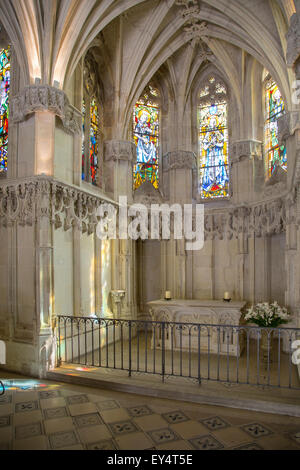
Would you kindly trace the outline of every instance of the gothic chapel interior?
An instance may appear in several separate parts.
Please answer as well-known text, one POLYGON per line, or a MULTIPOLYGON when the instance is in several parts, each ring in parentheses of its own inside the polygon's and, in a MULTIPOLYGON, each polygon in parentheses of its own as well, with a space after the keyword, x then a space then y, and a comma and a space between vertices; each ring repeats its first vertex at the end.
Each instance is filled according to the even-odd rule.
MULTIPOLYGON (((300 329, 300 115, 300 0, 0 0, 0 338, 6 346, 6 362, 2 370, 43 379, 64 361, 73 363, 85 353, 84 366, 99 366, 101 351, 107 354, 105 366, 116 367, 116 356, 133 341, 137 349, 143 333, 143 348, 154 331, 149 354, 157 349, 158 363, 168 341, 173 354, 173 340, 167 331, 156 338, 151 320, 182 322, 188 310, 190 322, 197 309, 213 312, 217 309, 230 309, 230 322, 240 307, 276 301, 292 313, 287 328, 300 329), (107 204, 119 211, 119 197, 126 197, 128 205, 204 206, 204 247, 198 250, 186 250, 185 239, 164 239, 100 238, 97 234, 100 208, 107 204), (101 331, 100 319, 109 321, 101 331), (173 299, 168 304, 164 299, 167 294, 173 299), (227 294, 232 303, 223 302, 227 294)), ((197 338, 179 331, 176 355, 191 354, 191 346, 197 352, 197 338)), ((299 383, 300 366, 292 366, 299 383)), ((230 353, 240 355, 233 345, 230 353)), ((118 364, 127 371, 127 363, 118 364)))

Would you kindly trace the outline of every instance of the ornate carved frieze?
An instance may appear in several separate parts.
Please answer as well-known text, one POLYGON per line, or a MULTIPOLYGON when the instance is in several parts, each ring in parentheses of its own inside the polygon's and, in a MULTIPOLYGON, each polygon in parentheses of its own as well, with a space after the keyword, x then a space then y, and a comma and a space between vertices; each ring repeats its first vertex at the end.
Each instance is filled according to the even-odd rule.
POLYGON ((287 42, 287 47, 286 60, 288 67, 293 67, 300 55, 300 12, 298 11, 292 15, 288 32, 286 36, 287 42))
POLYGON ((0 185, 0 226, 6 227, 15 224, 27 225, 31 226, 43 217, 48 218, 50 223, 57 228, 62 227, 66 230, 76 227, 84 233, 94 233, 98 222, 96 213, 99 206, 106 202, 102 198, 83 191, 79 188, 73 187, 57 181, 52 178, 44 177, 35 177, 17 183, 9 183, 0 185))
POLYGON ((81 133, 81 113, 69 103, 69 101, 66 95, 62 90, 46 85, 34 85, 25 87, 19 94, 11 97, 11 115, 12 121, 16 123, 21 122, 29 115, 38 111, 49 111, 55 114, 62 120, 63 124, 67 130, 73 133, 81 133))
POLYGON ((232 144, 230 154, 232 163, 240 161, 243 157, 252 158, 257 157, 255 158, 261 159, 263 154, 262 142, 253 140, 245 140, 241 141, 238 141, 232 144))
POLYGON ((173 151, 175 152, 170 152, 166 154, 163 158, 163 171, 166 171, 178 169, 188 169, 193 170, 197 168, 197 161, 196 156, 193 152, 185 151, 173 151))
POLYGON ((221 211, 207 210, 205 214, 205 237, 207 240, 218 239, 220 240, 238 238, 242 235, 243 237, 248 238, 253 236, 260 237, 285 232, 287 224, 295 223, 296 217, 296 210, 295 197, 290 197, 279 198, 258 204, 247 206, 232 207, 221 211))
POLYGON ((104 142, 104 157, 105 161, 111 161, 115 162, 119 160, 131 161, 134 165, 136 161, 136 147, 133 142, 126 141, 122 141, 112 140, 104 142))

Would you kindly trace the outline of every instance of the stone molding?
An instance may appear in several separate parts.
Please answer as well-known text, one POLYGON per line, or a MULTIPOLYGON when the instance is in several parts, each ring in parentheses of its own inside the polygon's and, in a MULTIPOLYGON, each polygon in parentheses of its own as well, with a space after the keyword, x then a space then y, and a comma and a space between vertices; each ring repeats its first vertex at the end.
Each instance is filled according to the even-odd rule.
POLYGON ((104 141, 104 157, 105 161, 111 161, 115 162, 119 160, 129 161, 133 164, 137 163, 136 162, 136 147, 134 143, 129 141, 124 141, 113 140, 109 141, 104 141))
POLYGON ((300 12, 295 12, 292 16, 290 20, 290 24, 289 29, 287 35, 286 33, 287 45, 286 61, 288 67, 293 67, 300 55, 300 12))
POLYGON ((262 159, 263 153, 263 147, 262 142, 254 140, 240 140, 242 141, 237 141, 232 144, 230 152, 231 159, 232 163, 240 161, 243 157, 252 158, 262 159))
MULTIPOLYGON (((34 177, 18 182, 0 184, 0 227, 10 227, 16 224, 32 226, 42 218, 47 218, 52 225, 57 229, 61 227, 66 231, 75 227, 83 233, 91 234, 95 232, 98 221, 96 213, 99 206, 108 201, 100 196, 96 196, 75 187, 57 181, 49 177, 34 177)), ((206 209, 205 214, 205 239, 230 239, 242 237, 247 238, 255 236, 260 237, 285 232, 288 224, 300 224, 300 211, 297 212, 297 195, 300 191, 300 187, 291 194, 250 205, 232 206, 221 209, 206 209)), ((148 202, 159 203, 152 200, 148 202)))
POLYGON ((73 133, 80 134, 82 131, 82 120, 81 113, 74 107, 70 104, 65 92, 57 88, 51 87, 47 85, 32 85, 26 87, 19 93, 11 98, 11 118, 14 123, 18 123, 24 121, 28 115, 40 111, 48 111, 53 113, 61 119, 64 126, 67 130, 73 133))
POLYGON ((99 206, 107 201, 99 196, 96 196, 86 192, 79 188, 59 182, 52 178, 44 177, 34 177, 17 182, 13 182, 0 185, 0 226, 5 227, 10 227, 16 224, 31 226, 38 222, 41 218, 46 217, 53 226, 57 229, 63 227, 65 231, 75 227, 84 233, 90 234, 94 233, 98 222, 96 213, 99 206))
POLYGON ((193 170, 197 168, 197 161, 196 156, 193 152, 185 151, 174 151, 166 154, 163 158, 163 171, 167 171, 179 169, 186 169, 193 170))

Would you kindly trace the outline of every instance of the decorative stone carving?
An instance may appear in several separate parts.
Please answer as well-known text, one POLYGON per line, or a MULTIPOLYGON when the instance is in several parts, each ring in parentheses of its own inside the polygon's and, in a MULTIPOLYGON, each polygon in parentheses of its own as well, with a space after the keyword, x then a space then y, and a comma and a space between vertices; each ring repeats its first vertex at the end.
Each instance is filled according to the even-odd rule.
POLYGON ((62 90, 46 85, 32 85, 26 87, 18 94, 11 98, 11 120, 16 123, 21 122, 30 114, 40 111, 51 111, 61 119, 66 129, 73 133, 82 133, 81 114, 77 109, 70 105, 69 101, 66 95, 62 90))
POLYGON ((106 202, 101 198, 81 190, 81 189, 61 183, 49 177, 34 177, 18 183, 9 183, 0 185, 0 226, 10 226, 16 223, 23 225, 32 225, 43 217, 47 217, 52 224, 57 228, 62 227, 67 230, 74 226, 84 233, 94 234, 98 221, 96 213, 99 206, 106 202))
POLYGON ((134 143, 127 141, 122 141, 113 140, 104 142, 104 155, 105 161, 111 161, 115 162, 118 160, 123 160, 132 162, 132 164, 136 164, 136 147, 134 143))
POLYGON ((288 112, 282 116, 278 118, 278 133, 279 144, 281 145, 285 144, 285 141, 298 130, 300 130, 300 111, 291 111, 293 112, 288 112))
POLYGON ((232 163, 240 161, 244 157, 252 158, 257 157, 255 158, 261 159, 263 154, 262 142, 253 140, 244 140, 242 141, 238 141, 232 144, 230 153, 231 157, 232 163))
POLYGON ((166 171, 178 169, 188 169, 193 170, 197 168, 197 161, 196 156, 193 152, 183 151, 173 151, 175 152, 170 152, 166 154, 163 158, 163 171, 166 171))
POLYGON ((300 12, 298 11, 292 15, 288 32, 286 36, 287 42, 287 47, 286 60, 288 67, 293 67, 300 55, 300 12))
POLYGON ((155 189, 152 184, 148 181, 147 181, 137 189, 134 193, 134 202, 137 203, 142 204, 148 207, 152 204, 160 204, 163 202, 163 198, 161 193, 159 189, 155 189))
POLYGON ((195 39, 208 39, 209 34, 207 24, 206 22, 201 22, 199 23, 191 23, 184 27, 185 36, 187 41, 189 41, 195 39))

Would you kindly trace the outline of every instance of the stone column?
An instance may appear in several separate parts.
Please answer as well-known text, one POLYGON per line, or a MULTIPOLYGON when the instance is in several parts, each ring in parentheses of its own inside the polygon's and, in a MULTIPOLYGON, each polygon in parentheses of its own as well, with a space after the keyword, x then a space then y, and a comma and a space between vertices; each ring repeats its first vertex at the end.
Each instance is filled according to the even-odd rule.
MULTIPOLYGON (((194 195, 194 185, 195 173, 197 169, 197 163, 195 153, 188 151, 175 151, 167 153, 163 158, 163 170, 164 178, 168 188, 169 204, 178 204, 182 206, 182 214, 184 209, 184 204, 191 204, 194 195)), ((191 262, 192 256, 187 257, 185 249, 185 239, 180 240, 171 240, 168 246, 167 264, 165 260, 166 254, 165 250, 161 251, 162 260, 161 263, 169 271, 169 275, 164 278, 168 280, 167 288, 171 290, 173 298, 181 299, 185 299, 187 295, 187 259, 191 262)))

